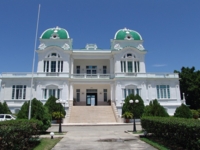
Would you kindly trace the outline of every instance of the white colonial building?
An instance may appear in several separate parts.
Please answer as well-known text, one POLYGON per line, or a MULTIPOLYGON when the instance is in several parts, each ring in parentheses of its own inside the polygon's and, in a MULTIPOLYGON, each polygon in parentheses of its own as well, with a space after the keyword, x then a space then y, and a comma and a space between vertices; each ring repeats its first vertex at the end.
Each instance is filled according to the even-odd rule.
POLYGON ((134 30, 124 29, 118 30, 111 41, 111 49, 100 49, 94 44, 87 44, 85 49, 73 49, 73 41, 70 37, 68 31, 62 28, 57 27, 48 29, 41 34, 40 39, 40 45, 36 51, 38 55, 37 70, 33 75, 32 96, 31 95, 31 85, 32 73, 25 73, 21 72, 11 73, 2 73, 0 77, 1 86, 0 93, 0 98, 1 102, 6 101, 12 112, 17 112, 25 101, 27 101, 34 97, 44 102, 52 95, 60 99, 66 100, 68 102, 65 106, 67 111, 69 109, 71 101, 76 100, 76 105, 104 105, 108 100, 112 101, 114 106, 120 115, 121 112, 122 104, 125 97, 132 93, 140 95, 144 101, 145 105, 148 105, 151 100, 156 99, 164 106, 170 115, 172 115, 177 107, 181 104, 178 74, 172 73, 146 73, 145 60, 146 51, 143 45, 143 40, 140 34, 134 30))

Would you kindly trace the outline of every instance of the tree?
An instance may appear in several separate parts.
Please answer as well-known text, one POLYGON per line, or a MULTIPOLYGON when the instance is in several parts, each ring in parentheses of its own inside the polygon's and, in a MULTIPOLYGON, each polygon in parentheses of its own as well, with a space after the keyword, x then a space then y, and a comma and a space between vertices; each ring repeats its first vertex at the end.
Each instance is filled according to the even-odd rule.
POLYGON ((0 114, 12 114, 9 108, 8 107, 7 103, 5 102, 2 104, 0 101, 0 114))
MULTIPOLYGON (((51 125, 51 117, 48 112, 48 109, 47 108, 43 106, 43 103, 39 101, 35 98, 34 98, 31 103, 31 119, 36 119, 42 121, 43 125, 41 130, 44 131, 46 131, 51 125)), ((31 102, 24 102, 24 103, 21 108, 21 109, 18 114, 17 117, 17 119, 28 119, 29 107, 29 103, 31 102)))
POLYGON ((130 95, 126 97, 125 102, 122 108, 122 113, 124 114, 126 112, 134 112, 133 116, 134 114, 136 118, 140 118, 142 116, 144 109, 144 103, 142 99, 139 95, 135 95, 131 94, 130 95), (128 100, 132 100, 131 99, 135 101, 136 99, 140 101, 139 102, 134 104, 134 106, 128 102, 130 101, 128 100))
POLYGON ((56 112, 60 112, 60 106, 61 108, 61 112, 65 117, 66 113, 62 104, 58 103, 56 103, 57 98, 56 98, 53 96, 51 96, 46 102, 44 106, 48 108, 48 111, 52 118, 53 113, 56 112))
POLYGON ((4 108, 1 102, 0 103, 0 114, 4 114, 4 108))
POLYGON ((4 114, 12 114, 9 108, 8 107, 7 103, 5 101, 3 104, 4 110, 4 114))
POLYGON ((188 106, 187 106, 183 104, 181 106, 177 107, 175 113, 174 112, 174 117, 185 118, 192 118, 193 116, 191 111, 188 106))
POLYGON ((144 111, 143 116, 157 116, 164 117, 168 117, 169 115, 166 111, 164 107, 160 105, 158 101, 157 100, 156 98, 155 100, 151 101, 150 101, 149 105, 144 108, 144 111))
POLYGON ((185 93, 185 96, 186 104, 190 106, 191 109, 199 109, 200 107, 200 75, 200 71, 195 71, 195 67, 190 68, 188 67, 182 67, 180 72, 176 70, 173 72, 178 73, 179 73, 180 81, 180 87, 181 97, 183 100, 183 93, 185 93))

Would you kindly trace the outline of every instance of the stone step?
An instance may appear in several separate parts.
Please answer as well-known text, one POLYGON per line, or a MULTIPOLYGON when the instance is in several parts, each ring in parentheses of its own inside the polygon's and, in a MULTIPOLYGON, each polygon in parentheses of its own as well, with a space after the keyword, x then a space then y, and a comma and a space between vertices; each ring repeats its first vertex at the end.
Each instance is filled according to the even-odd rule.
POLYGON ((111 106, 73 106, 72 105, 69 119, 69 123, 110 123, 108 122, 112 123, 116 122, 116 120, 111 106))

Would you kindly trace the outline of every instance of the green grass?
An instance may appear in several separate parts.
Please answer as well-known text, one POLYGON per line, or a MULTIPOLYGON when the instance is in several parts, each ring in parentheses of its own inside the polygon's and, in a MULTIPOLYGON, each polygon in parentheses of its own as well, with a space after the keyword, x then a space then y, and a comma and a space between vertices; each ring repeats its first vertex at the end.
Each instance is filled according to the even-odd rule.
POLYGON ((42 138, 40 144, 36 146, 33 150, 50 150, 63 138, 56 138, 52 139, 48 138, 42 138))
POLYGON ((157 143, 146 138, 140 138, 141 140, 151 145, 159 150, 170 150, 168 148, 164 147, 164 146, 157 143))

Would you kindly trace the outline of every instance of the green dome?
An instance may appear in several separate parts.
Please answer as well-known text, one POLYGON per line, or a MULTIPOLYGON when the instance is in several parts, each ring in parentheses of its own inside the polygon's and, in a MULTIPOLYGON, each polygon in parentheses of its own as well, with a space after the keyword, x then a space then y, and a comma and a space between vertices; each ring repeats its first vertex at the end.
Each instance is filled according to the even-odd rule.
POLYGON ((142 40, 142 39, 141 35, 137 32, 136 31, 124 28, 125 29, 121 29, 117 31, 114 37, 115 40, 126 40, 124 39, 129 40, 142 40))
POLYGON ((66 39, 70 38, 68 33, 67 30, 66 30, 62 28, 56 27, 57 28, 52 28, 45 30, 42 34, 40 38, 43 39, 66 39))

